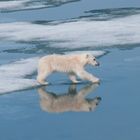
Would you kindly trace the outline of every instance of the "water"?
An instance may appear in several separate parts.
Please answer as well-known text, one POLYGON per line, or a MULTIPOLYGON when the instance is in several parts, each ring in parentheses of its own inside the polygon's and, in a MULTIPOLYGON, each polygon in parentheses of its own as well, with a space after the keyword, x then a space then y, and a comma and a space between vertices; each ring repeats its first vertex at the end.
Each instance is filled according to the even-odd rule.
POLYGON ((47 139, 85 139, 89 140, 93 138, 99 140, 105 139, 114 140, 125 140, 140 139, 140 113, 139 109, 140 91, 139 87, 140 65, 140 9, 138 6, 134 8, 129 7, 129 2, 127 8, 116 8, 108 6, 102 7, 95 7, 92 0, 83 1, 65 0, 42 1, 34 0, 6 1, 0 1, 0 139, 5 140, 28 139, 32 140, 47 139), (38 58, 44 55, 56 53, 62 54, 79 53, 89 52, 97 57, 102 65, 98 68, 94 68, 90 66, 86 67, 87 71, 95 75, 101 79, 101 85, 92 85, 87 82, 82 82, 76 85, 71 85, 67 75, 58 73, 51 75, 48 79, 52 84, 47 87, 39 87, 36 81, 36 73, 38 58))

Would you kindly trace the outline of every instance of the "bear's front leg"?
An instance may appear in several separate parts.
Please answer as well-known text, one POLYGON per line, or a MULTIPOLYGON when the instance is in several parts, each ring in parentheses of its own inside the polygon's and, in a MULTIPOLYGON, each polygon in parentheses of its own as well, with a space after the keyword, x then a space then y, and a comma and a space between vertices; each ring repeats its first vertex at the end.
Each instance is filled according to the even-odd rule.
POLYGON ((89 73, 84 70, 80 71, 81 70, 77 71, 77 74, 81 79, 91 81, 93 83, 100 83, 100 82, 99 78, 96 77, 89 73))

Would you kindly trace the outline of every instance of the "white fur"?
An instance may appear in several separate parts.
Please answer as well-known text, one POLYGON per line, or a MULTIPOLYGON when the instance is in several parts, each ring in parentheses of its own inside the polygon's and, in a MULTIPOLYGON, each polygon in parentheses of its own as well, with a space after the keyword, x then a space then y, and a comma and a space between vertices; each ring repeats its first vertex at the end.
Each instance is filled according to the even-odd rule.
POLYGON ((64 72, 69 74, 69 76, 70 80, 74 83, 77 83, 76 76, 80 77, 81 79, 91 81, 93 83, 99 83, 99 79, 94 76, 91 74, 90 74, 84 70, 84 66, 86 66, 88 64, 95 66, 98 64, 98 63, 93 55, 89 54, 67 55, 61 55, 53 54, 55 55, 50 55, 42 57, 39 61, 38 69, 38 73, 37 80, 40 84, 48 84, 45 80, 47 76, 54 72, 64 72))

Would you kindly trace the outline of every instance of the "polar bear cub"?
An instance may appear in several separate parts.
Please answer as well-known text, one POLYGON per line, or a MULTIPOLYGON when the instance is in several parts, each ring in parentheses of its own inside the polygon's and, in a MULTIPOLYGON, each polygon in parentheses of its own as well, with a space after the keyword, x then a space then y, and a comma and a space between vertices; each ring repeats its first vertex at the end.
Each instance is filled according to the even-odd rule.
POLYGON ((40 84, 45 85, 46 85, 49 83, 44 80, 48 77, 47 76, 54 72, 64 72, 68 74, 70 79, 73 83, 77 83, 80 82, 76 80, 77 76, 83 80, 87 80, 93 83, 98 83, 100 82, 99 78, 96 77, 84 70, 84 67, 88 64, 94 66, 99 66, 99 62, 97 62, 95 57, 93 55, 84 53, 86 54, 76 54, 62 55, 56 54, 45 56, 41 58, 40 58, 38 66, 38 71, 37 80, 40 84))

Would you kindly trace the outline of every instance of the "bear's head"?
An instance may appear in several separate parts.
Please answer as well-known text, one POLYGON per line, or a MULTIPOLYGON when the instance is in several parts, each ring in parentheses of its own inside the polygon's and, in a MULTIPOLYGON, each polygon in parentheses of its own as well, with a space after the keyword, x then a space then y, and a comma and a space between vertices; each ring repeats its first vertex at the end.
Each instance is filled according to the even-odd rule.
POLYGON ((95 66, 99 66, 99 62, 97 62, 96 58, 91 54, 86 54, 87 65, 88 64, 95 66))

